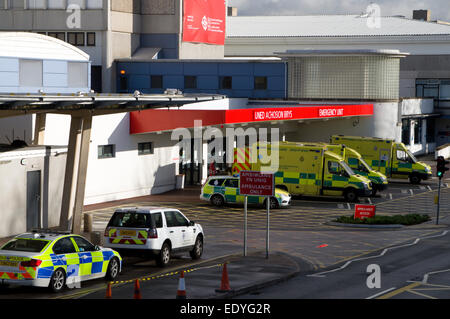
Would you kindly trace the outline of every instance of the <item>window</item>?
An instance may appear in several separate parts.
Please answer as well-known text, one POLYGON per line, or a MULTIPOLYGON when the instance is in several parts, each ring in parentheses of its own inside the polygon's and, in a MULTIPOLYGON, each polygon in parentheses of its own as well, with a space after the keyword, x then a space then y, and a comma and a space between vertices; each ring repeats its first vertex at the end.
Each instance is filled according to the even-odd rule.
POLYGON ((223 180, 213 179, 211 179, 208 183, 208 185, 215 186, 217 187, 222 186, 223 180))
POLYGON ((422 120, 420 119, 418 120, 414 120, 414 144, 421 144, 422 142, 422 120))
POLYGON ((151 214, 151 219, 152 217, 153 224, 155 228, 161 228, 163 227, 162 214, 160 213, 155 213, 151 214))
POLYGON ((72 237, 74 240, 79 249, 80 252, 84 252, 95 251, 95 246, 91 243, 83 238, 79 237, 72 237))
POLYGON ((341 171, 341 169, 339 163, 333 161, 329 161, 328 164, 328 172, 332 174, 339 175, 340 175, 341 171))
POLYGON ((32 60, 20 60, 20 69, 19 80, 20 86, 25 87, 43 87, 43 65, 42 61, 32 60))
POLYGON ((18 238, 20 239, 14 239, 6 244, 0 249, 5 250, 10 250, 28 252, 41 252, 45 247, 48 243, 48 241, 44 240, 24 239, 18 238))
POLYGON ((66 40, 65 32, 48 32, 48 36, 56 38, 63 41, 67 41, 66 40))
POLYGON ((410 145, 410 120, 404 119, 402 121, 402 143, 406 145, 410 145))
POLYGON ((254 89, 257 90, 266 90, 267 88, 267 77, 260 76, 256 76, 254 79, 254 89))
POLYGON ((128 78, 126 76, 123 76, 119 77, 119 91, 124 92, 124 91, 128 91, 128 78))
POLYGON ((195 76, 185 76, 184 79, 184 88, 187 89, 196 89, 197 87, 197 77, 195 76))
POLYGON ((406 152, 402 150, 397 150, 396 155, 398 160, 404 162, 409 162, 409 158, 406 152))
POLYGON ((219 88, 222 89, 232 89, 232 77, 230 76, 224 76, 219 78, 219 88))
POLYGON ((161 75, 153 75, 151 76, 151 80, 150 87, 153 89, 162 89, 163 87, 163 76, 161 75))
POLYGON ((150 214, 138 213, 131 211, 129 212, 116 212, 108 224, 108 227, 125 227, 146 228, 152 228, 151 218, 150 214))
POLYGON ((427 126, 426 139, 427 143, 434 143, 435 141, 435 119, 427 119, 427 126))
POLYGON ((76 251, 74 246, 70 238, 69 237, 65 237, 60 239, 54 244, 53 248, 53 252, 56 254, 60 254, 75 253, 76 251))
POLYGON ((88 63, 78 62, 69 62, 68 65, 68 86, 71 88, 87 88, 88 86, 88 63))
POLYGON ((87 46, 95 46, 96 44, 96 33, 94 32, 87 32, 87 46))
POLYGON ((113 144, 109 145, 102 145, 98 146, 98 157, 99 159, 110 158, 114 158, 115 156, 115 145, 113 144))
POLYGON ((146 142, 144 143, 138 143, 138 155, 144 155, 153 154, 153 143, 151 142, 146 142))
POLYGON ((164 212, 166 219, 167 227, 177 227, 188 226, 189 224, 188 222, 179 212, 175 211, 168 211, 164 212))
POLYGON ((85 34, 82 32, 68 32, 67 35, 67 42, 72 45, 77 46, 84 46, 85 44, 85 34))
POLYGON ((225 182, 224 186, 226 187, 239 188, 239 180, 235 179, 227 179, 225 182))

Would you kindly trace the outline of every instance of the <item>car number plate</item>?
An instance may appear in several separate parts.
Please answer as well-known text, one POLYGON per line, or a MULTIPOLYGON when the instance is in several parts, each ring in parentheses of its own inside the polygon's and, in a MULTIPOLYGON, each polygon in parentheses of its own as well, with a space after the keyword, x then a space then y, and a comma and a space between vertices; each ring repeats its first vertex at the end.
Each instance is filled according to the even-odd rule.
POLYGON ((121 230, 120 233, 121 236, 127 236, 132 237, 136 235, 136 231, 126 230, 121 230))
POLYGON ((18 261, 12 261, 0 260, 0 266, 13 267, 17 267, 18 263, 18 261))

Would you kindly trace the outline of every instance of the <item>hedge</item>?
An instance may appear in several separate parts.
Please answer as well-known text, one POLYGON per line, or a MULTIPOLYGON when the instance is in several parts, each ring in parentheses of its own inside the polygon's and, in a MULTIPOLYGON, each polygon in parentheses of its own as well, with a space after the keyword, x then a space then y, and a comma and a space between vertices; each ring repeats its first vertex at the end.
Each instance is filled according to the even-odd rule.
POLYGON ((353 215, 351 216, 341 216, 334 221, 338 223, 353 224, 357 224, 380 225, 390 225, 395 224, 408 226, 413 225, 420 224, 431 220, 431 216, 424 214, 409 214, 407 215, 397 215, 389 216, 377 215, 373 218, 355 219, 353 215))

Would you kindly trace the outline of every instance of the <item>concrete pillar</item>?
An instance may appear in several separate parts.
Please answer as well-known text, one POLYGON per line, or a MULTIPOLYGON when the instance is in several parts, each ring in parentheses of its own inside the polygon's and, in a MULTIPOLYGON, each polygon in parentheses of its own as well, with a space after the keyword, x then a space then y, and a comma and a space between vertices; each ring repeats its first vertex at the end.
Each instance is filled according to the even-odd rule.
POLYGON ((44 145, 45 132, 46 120, 46 114, 44 113, 42 114, 36 114, 35 119, 35 123, 33 140, 32 144, 35 146, 40 145, 44 145))
POLYGON ((81 137, 80 153, 76 188, 75 195, 75 199, 73 213, 73 223, 72 232, 77 234, 81 234, 81 223, 84 203, 85 193, 85 189, 87 172, 89 153, 90 142, 92 122, 92 116, 84 117, 83 121, 81 137))
POLYGON ((61 211, 60 218, 60 227, 65 230, 69 230, 69 220, 71 217, 71 213, 73 209, 74 189, 76 182, 77 170, 76 172, 77 164, 77 150, 79 150, 79 141, 81 137, 81 128, 82 120, 81 118, 72 116, 71 121, 69 136, 68 151, 66 161, 65 176, 64 181, 62 201, 61 211))
POLYGON ((60 227, 65 230, 72 230, 73 233, 81 234, 81 222, 84 199, 87 170, 92 121, 92 117, 88 116, 83 118, 72 116, 71 123, 65 175, 60 220, 60 227), (68 224, 72 217, 72 225, 68 224))

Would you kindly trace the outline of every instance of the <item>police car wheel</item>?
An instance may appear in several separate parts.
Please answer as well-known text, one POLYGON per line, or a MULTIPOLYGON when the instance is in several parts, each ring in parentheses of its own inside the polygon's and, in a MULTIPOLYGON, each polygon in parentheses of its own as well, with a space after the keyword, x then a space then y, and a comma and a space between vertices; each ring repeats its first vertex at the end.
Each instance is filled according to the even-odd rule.
POLYGON ((107 272, 106 279, 111 280, 113 280, 118 276, 119 272, 119 261, 116 259, 118 258, 112 258, 109 263, 107 272))
MULTIPOLYGON (((276 198, 271 197, 270 200, 270 209, 275 209, 279 207, 279 204, 276 198)), ((267 207, 267 200, 265 200, 264 203, 264 207, 267 207)))
POLYGON ((222 196, 218 195, 215 195, 211 197, 211 203, 215 206, 220 207, 224 205, 224 200, 222 196))
POLYGON ((203 252, 203 240, 199 235, 196 239, 193 250, 190 253, 191 258, 194 259, 199 259, 201 256, 203 252))
POLYGON ((56 293, 61 291, 64 287, 65 286, 66 276, 64 271, 62 268, 58 268, 60 269, 55 270, 51 278, 49 287, 52 291, 56 293))
POLYGON ((170 260, 170 256, 171 252, 170 251, 170 247, 168 243, 166 243, 168 242, 164 243, 160 251, 159 255, 157 259, 157 263, 159 267, 164 267, 168 265, 170 260))

